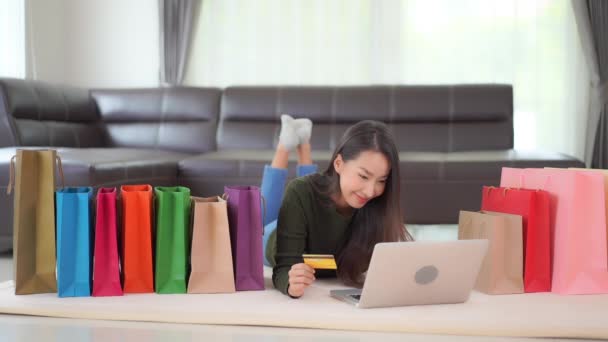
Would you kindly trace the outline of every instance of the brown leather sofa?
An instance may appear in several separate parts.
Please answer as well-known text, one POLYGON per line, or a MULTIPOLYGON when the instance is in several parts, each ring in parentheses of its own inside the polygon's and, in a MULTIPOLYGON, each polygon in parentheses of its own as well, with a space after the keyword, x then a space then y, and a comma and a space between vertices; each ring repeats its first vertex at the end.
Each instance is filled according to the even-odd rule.
POLYGON ((17 147, 52 147, 57 149, 63 161, 66 185, 117 186, 122 184, 149 183, 153 185, 182 185, 190 187, 194 195, 205 196, 221 194, 225 184, 259 184, 264 164, 271 160, 280 127, 280 113, 310 117, 314 122, 312 142, 313 157, 321 169, 327 166, 331 151, 346 128, 359 120, 372 119, 386 122, 393 131, 400 153, 402 176, 402 201, 406 223, 456 223, 459 209, 477 210, 479 206, 482 185, 498 185, 501 167, 584 167, 580 160, 558 153, 513 151, 513 98, 511 85, 474 85, 409 86, 231 87, 225 89, 184 87, 174 88, 91 90, 23 80, 0 79, 0 217, 0 250, 11 248, 12 240, 12 199, 2 191, 8 182, 9 162, 17 147))

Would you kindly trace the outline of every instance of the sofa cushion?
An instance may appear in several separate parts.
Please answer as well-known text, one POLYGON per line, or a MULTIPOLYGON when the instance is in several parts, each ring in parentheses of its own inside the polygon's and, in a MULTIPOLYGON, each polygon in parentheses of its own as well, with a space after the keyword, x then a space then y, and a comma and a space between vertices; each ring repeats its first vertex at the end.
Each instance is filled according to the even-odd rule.
POLYGON ((102 118, 107 135, 108 145, 112 147, 151 148, 193 153, 200 153, 215 149, 217 124, 221 93, 219 89, 211 88, 173 87, 167 88, 133 89, 118 89, 96 90, 92 92, 102 118))
POLYGON ((313 150, 333 150, 346 129, 360 120, 371 119, 385 122, 394 133, 399 151, 435 151, 442 152, 509 149, 513 147, 513 118, 512 86, 494 84, 490 85, 387 86, 373 86, 307 87, 299 86, 277 87, 229 87, 223 92, 218 137, 218 149, 271 149, 275 146, 280 129, 280 114, 290 114, 296 117, 302 116, 310 118, 315 124, 311 141, 313 150))
POLYGON ((113 186, 130 183, 149 183, 156 185, 176 185, 177 167, 178 161, 191 155, 182 153, 157 150, 124 148, 100 148, 80 149, 60 148, 58 153, 62 161, 66 183, 72 186, 113 186))
POLYGON ((98 124, 100 119, 88 90, 36 81, 32 81, 17 79, 0 79, 0 146, 58 146, 81 147, 99 147, 104 145, 104 139, 102 129, 98 124))
MULTIPOLYGON (((147 183, 167 185, 176 185, 177 161, 191 156, 190 154, 144 149, 112 148, 83 148, 79 149, 71 148, 57 148, 58 154, 61 158, 66 184, 68 186, 114 186, 126 183, 147 183)), ((5 188, 9 180, 9 162, 12 156, 16 154, 16 147, 0 148, 0 189, 5 188)), ((18 147, 33 149, 46 147, 18 147)), ((57 186, 61 186, 57 177, 57 186)))

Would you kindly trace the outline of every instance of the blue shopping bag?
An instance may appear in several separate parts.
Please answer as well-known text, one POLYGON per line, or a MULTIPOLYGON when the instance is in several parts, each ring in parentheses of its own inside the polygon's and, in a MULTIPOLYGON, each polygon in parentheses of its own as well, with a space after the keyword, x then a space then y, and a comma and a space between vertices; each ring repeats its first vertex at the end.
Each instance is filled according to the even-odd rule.
POLYGON ((57 238, 57 280, 59 297, 85 297, 91 295, 92 248, 92 201, 93 189, 89 187, 67 187, 56 191, 56 216, 57 238))

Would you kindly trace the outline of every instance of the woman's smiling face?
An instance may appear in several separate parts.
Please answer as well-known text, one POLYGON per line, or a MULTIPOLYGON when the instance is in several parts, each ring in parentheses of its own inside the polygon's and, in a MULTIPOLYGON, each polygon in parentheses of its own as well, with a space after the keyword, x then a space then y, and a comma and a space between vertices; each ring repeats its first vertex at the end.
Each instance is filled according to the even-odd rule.
POLYGON ((356 209, 362 208, 367 203, 371 200, 381 195, 384 191, 387 179, 391 170, 391 166, 389 160, 381 152, 369 150, 360 153, 357 158, 346 161, 343 160, 341 155, 338 155, 334 161, 334 167, 340 178, 340 195, 336 200, 337 207, 344 209, 350 207, 356 209))

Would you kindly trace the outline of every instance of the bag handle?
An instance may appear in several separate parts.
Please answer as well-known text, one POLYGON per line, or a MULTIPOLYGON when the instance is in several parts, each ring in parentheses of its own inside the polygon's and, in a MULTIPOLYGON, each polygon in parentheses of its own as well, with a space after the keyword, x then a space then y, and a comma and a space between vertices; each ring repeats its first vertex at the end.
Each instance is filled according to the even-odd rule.
MULTIPOLYGON (((544 191, 547 187, 547 185, 551 182, 551 178, 553 178, 549 175, 547 175, 545 179, 545 181, 542 187, 537 188, 536 191, 542 190, 544 191)), ((519 189, 524 189, 524 176, 523 172, 522 172, 519 177, 519 189)))
POLYGON ((544 184, 541 188, 536 189, 536 191, 543 190, 541 191, 545 191, 545 190, 550 182, 551 182, 551 176, 547 176, 544 184))
POLYGON ((10 158, 9 175, 9 182, 7 188, 7 195, 10 195, 12 191, 12 188, 14 183, 15 163, 16 155, 13 155, 11 159, 10 158))
POLYGON ((59 174, 61 178, 62 188, 65 187, 65 180, 64 175, 61 158, 57 155, 56 156, 56 162, 59 172, 59 174))
MULTIPOLYGON (((262 201, 263 207, 263 213, 262 220, 263 222, 266 215, 267 211, 267 206, 266 201, 263 195, 260 195, 262 201)), ((264 225, 262 225, 262 230, 264 235, 264 225)))
POLYGON ((523 189, 524 179, 524 177, 523 173, 524 172, 520 173, 519 178, 519 187, 517 188, 522 189, 523 189))
MULTIPOLYGON (((489 194, 492 190, 496 190, 501 188, 499 187, 491 186, 487 186, 486 188, 485 186, 486 195, 490 195, 489 194)), ((502 191, 503 197, 506 197, 506 193, 513 188, 507 187, 503 187, 502 191)))
MULTIPOLYGON (((13 155, 10 161, 9 172, 9 183, 7 187, 7 195, 10 195, 12 193, 12 189, 14 185, 15 179, 15 160, 17 156, 18 155, 13 155)), ((65 181, 63 169, 61 159, 57 154, 55 158, 56 163, 58 168, 60 177, 61 177, 62 187, 65 187, 65 181)))

